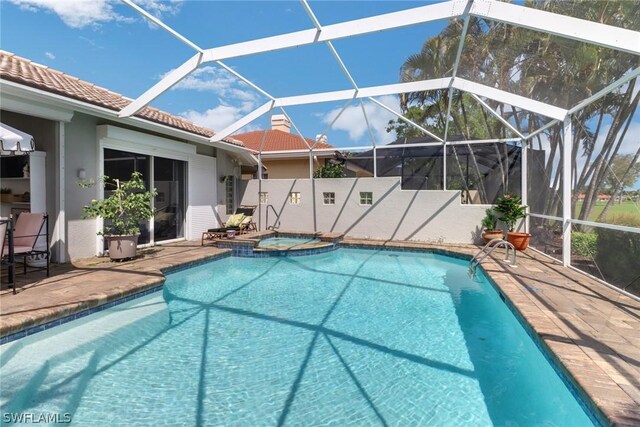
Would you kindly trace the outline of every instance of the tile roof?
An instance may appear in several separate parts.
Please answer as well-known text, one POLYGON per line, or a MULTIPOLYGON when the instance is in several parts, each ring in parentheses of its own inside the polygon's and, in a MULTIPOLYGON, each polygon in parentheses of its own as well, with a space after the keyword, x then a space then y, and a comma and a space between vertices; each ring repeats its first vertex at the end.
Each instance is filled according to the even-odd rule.
MULTIPOLYGON (((52 93, 116 111, 120 110, 129 104, 132 100, 121 95, 40 64, 38 64, 9 52, 0 50, 0 78, 52 93)), ((210 137, 214 135, 214 131, 197 125, 179 117, 151 107, 145 107, 134 115, 140 118, 188 132, 199 136, 210 137)), ((242 146, 241 142, 231 138, 226 138, 225 141, 242 146)))
MULTIPOLYGON (((299 135, 286 132, 279 130, 266 130, 267 134, 262 152, 271 151, 294 150, 308 150, 307 146, 301 139, 299 135)), ((245 147, 255 151, 259 151, 265 130, 258 130, 256 131, 233 135, 233 138, 242 141, 245 147)), ((334 148, 333 146, 323 143, 319 143, 313 148, 321 149, 334 148)), ((316 142, 308 138, 305 138, 310 147, 316 142)))

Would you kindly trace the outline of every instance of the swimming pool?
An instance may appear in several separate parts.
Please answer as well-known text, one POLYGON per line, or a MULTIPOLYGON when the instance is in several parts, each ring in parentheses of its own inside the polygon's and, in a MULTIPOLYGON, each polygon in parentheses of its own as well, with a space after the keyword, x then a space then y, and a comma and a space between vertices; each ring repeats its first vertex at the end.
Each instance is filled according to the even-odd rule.
POLYGON ((270 237, 260 241, 258 245, 259 248, 291 249, 295 249, 304 245, 319 243, 320 239, 309 237, 270 237))
POLYGON ((163 291, 2 346, 1 361, 2 388, 0 394, 3 412, 70 413, 77 424, 204 425, 382 425, 591 425, 589 417, 487 280, 471 281, 466 276, 467 261, 432 254, 352 249, 340 249, 326 254, 291 258, 227 258, 168 275, 163 291))

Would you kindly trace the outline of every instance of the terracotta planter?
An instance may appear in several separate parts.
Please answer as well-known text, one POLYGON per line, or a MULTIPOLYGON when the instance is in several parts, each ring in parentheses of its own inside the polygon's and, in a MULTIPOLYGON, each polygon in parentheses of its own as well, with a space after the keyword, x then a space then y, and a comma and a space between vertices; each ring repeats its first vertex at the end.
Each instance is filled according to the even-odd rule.
POLYGON ((485 244, 489 243, 489 241, 490 241, 497 238, 503 239, 504 237, 504 233, 500 230, 486 230, 482 233, 482 237, 483 239, 485 244))
POLYGON ((111 260, 121 261, 122 260, 134 258, 136 255, 139 233, 134 235, 115 235, 105 236, 108 242, 109 256, 111 260))
POLYGON ((516 250, 521 251, 527 249, 532 234, 527 233, 513 232, 507 232, 507 238, 508 242, 514 246, 516 250))

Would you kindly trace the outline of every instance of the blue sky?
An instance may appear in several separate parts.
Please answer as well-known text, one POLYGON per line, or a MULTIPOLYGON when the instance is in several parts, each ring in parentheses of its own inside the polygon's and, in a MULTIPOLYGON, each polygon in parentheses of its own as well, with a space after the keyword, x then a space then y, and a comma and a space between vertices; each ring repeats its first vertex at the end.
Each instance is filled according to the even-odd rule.
MULTIPOLYGON (((161 29, 151 26, 131 8, 118 2, 96 0, 86 3, 49 0, 10 0, 1 2, 1 48, 132 98, 139 96, 168 72, 181 64, 195 52, 161 29)), ((310 28, 313 24, 298 1, 172 1, 140 0, 136 3, 160 17, 164 22, 203 48, 207 48, 310 28)), ((274 96, 285 96, 351 88, 349 83, 326 46, 322 44, 228 60, 227 64, 274 96)), ((265 102, 266 98, 213 64, 207 64, 170 91, 153 101, 153 106, 218 130, 265 102)), ((424 40, 438 33, 447 23, 443 21, 348 39, 335 41, 334 45, 360 87, 399 82, 399 66, 411 54, 419 51, 424 40)), ((399 2, 379 1, 340 2, 336 1, 311 1, 311 5, 320 23, 324 25, 429 4, 424 1, 399 2)), ((326 130, 328 124, 344 103, 337 102, 287 108, 287 112, 304 135, 312 138, 326 130)), ((340 146, 358 146, 371 143, 359 105, 353 104, 328 134, 330 143, 340 146)), ((376 130, 375 136, 378 141, 390 142, 394 138, 383 130, 391 115, 373 104, 367 104, 366 109, 376 130)), ((380 100, 398 110, 397 97, 390 96, 380 100)), ((248 126, 252 129, 268 126, 266 116, 248 126)))
MULTIPOLYGON (((125 4, 110 0, 0 0, 0 47, 6 50, 132 98, 136 98, 194 54, 193 50, 164 31, 152 25, 125 4)), ((229 1, 137 0, 136 3, 203 48, 207 48, 311 28, 311 22, 299 1, 229 1)), ((276 97, 351 88, 349 82, 325 45, 320 44, 232 59, 224 62, 276 97)), ((206 64, 170 91, 153 101, 151 105, 218 131, 267 101, 262 95, 213 64, 206 64)), ((335 46, 359 87, 399 82, 399 68, 408 56, 419 51, 424 41, 436 34, 446 25, 446 20, 336 41, 335 46)), ((429 1, 309 1, 321 25, 325 25, 425 5, 429 1)), ((370 145, 370 140, 359 104, 352 104, 327 133, 330 143, 338 147, 370 145)), ((345 103, 335 102, 287 108, 287 112, 304 135, 312 138, 328 130, 328 125, 345 103)), ((385 132, 386 123, 395 117, 371 102, 365 106, 377 143, 391 142, 395 136, 385 132)), ((635 152, 640 132, 640 112, 637 112, 624 144, 623 152, 635 152)), ((239 132, 268 127, 268 117, 264 116, 239 132)), ((379 100, 398 110, 398 97, 388 96, 379 100)))

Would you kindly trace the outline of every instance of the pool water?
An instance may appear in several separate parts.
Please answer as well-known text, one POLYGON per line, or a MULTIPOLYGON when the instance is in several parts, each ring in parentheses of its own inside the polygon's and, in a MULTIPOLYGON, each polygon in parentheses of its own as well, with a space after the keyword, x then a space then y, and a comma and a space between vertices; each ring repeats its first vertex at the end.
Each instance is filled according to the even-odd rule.
POLYGON ((305 238, 283 237, 272 237, 261 240, 258 245, 259 248, 291 249, 294 248, 299 247, 303 245, 315 243, 319 243, 321 240, 314 238, 305 238))
POLYGON ((252 258, 226 258, 169 275, 163 291, 2 346, 0 403, 3 412, 72 413, 73 425, 217 425, 240 426, 287 425, 393 425, 476 426, 496 425, 531 426, 592 426, 588 416, 487 280, 471 281, 466 275, 467 262, 438 255, 354 249, 341 249, 325 254, 302 257, 252 258))

